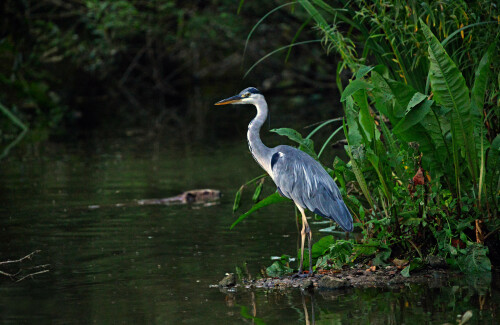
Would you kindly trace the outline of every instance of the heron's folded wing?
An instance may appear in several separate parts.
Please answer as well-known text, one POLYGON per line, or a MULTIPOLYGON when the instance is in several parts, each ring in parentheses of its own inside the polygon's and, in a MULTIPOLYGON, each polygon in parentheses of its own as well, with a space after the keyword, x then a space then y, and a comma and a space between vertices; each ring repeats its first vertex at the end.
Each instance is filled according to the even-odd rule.
POLYGON ((337 186, 331 177, 321 165, 321 164, 305 153, 295 148, 284 146, 272 156, 271 161, 272 177, 277 186, 279 191, 285 196, 291 199, 298 205, 326 218, 333 219, 346 231, 352 231, 353 227, 352 218, 344 202, 337 186))

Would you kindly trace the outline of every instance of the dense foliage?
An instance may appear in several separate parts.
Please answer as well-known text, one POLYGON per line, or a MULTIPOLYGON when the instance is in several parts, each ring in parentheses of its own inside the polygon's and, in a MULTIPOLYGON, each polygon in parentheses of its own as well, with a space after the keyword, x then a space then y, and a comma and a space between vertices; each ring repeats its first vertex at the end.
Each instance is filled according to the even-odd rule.
MULTIPOLYGON (((179 135, 200 141, 206 138, 210 109, 221 87, 235 87, 227 80, 241 80, 245 36, 260 16, 274 7, 275 3, 267 1, 245 3, 243 7, 231 0, 203 1, 194 0, 186 1, 164 0, 147 1, 131 0, 80 0, 64 1, 42 0, 6 0, 0 5, 1 21, 0 52, 0 150, 5 155, 20 132, 26 129, 24 141, 31 143, 43 141, 50 136, 66 138, 70 135, 96 129, 122 134, 125 127, 134 130, 139 129, 147 137, 179 135)), ((269 18, 252 40, 245 53, 248 62, 257 59, 264 47, 289 41, 289 28, 297 19, 288 11, 281 11, 269 18)), ((267 78, 268 87, 274 86, 281 81, 278 64, 275 80, 267 77, 272 69, 272 60, 266 72, 251 76, 260 80, 267 78)), ((303 48, 307 53, 304 62, 321 55, 320 49, 310 50, 303 48)))
MULTIPOLYGON (((334 241, 331 236, 320 239, 312 249, 317 268, 336 268, 368 257, 374 265, 381 265, 394 258, 410 261, 403 274, 422 266, 434 255, 445 258, 449 265, 468 272, 490 271, 489 255, 498 263, 495 251, 499 241, 499 169, 500 139, 498 135, 500 67, 498 49, 498 10, 492 2, 484 1, 467 2, 463 1, 338 1, 335 6, 320 0, 300 0, 300 4, 322 34, 325 51, 338 53, 337 82, 345 112, 344 132, 347 142, 345 150, 349 158, 347 163, 337 158, 328 170, 340 186, 345 200, 363 237, 361 241, 334 241), (350 75, 349 82, 343 82, 341 73, 344 69, 350 75)), ((310 135, 304 139, 292 129, 285 133, 304 150, 316 157, 310 135)), ((274 194, 255 205, 254 209, 280 201, 274 194)), ((274 269, 282 262, 275 262, 274 269)))

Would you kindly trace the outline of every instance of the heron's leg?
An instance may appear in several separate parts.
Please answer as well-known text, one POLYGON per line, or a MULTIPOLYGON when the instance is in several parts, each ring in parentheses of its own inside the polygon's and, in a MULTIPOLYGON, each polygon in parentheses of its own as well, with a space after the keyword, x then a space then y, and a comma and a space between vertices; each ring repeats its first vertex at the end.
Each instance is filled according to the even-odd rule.
MULTIPOLYGON (((303 267, 304 263, 304 246, 306 239, 307 234, 310 229, 309 230, 309 225, 307 222, 306 214, 303 208, 297 205, 302 216, 302 230, 300 233, 300 237, 301 241, 300 246, 300 261, 299 274, 303 273, 302 272, 303 267)), ((311 250, 309 248, 309 255, 311 250)), ((310 256, 309 259, 310 261, 310 256)))
POLYGON ((301 240, 301 254, 299 270, 298 275, 302 274, 303 268, 304 249, 306 233, 306 227, 308 227, 307 222, 303 208, 297 205, 297 207, 301 213, 302 217, 302 221, 301 240))
POLYGON ((306 230, 306 231, 308 239, 308 243, 309 261, 309 276, 313 276, 312 263, 312 232, 308 224, 306 230))

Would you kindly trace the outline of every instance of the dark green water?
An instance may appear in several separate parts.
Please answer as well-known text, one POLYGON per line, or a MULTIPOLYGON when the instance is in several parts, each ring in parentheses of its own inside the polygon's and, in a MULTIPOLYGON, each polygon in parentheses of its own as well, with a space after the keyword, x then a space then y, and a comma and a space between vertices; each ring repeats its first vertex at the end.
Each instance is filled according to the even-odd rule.
MULTIPOLYGON (((56 145, 35 158, 7 160, 0 163, 0 261, 21 257, 35 250, 41 250, 34 260, 22 265, 50 264, 50 272, 15 284, 5 277, 0 277, 0 324, 67 324, 71 323, 120 324, 282 324, 406 324, 456 324, 456 316, 470 310, 474 313, 469 324, 494 324, 499 321, 498 308, 500 297, 497 281, 489 279, 471 279, 441 287, 405 286, 388 290, 371 288, 303 295, 299 290, 223 292, 209 285, 217 283, 224 275, 247 262, 251 273, 256 276, 262 266, 268 266, 272 255, 293 254, 296 246, 296 231, 292 205, 283 205, 265 209, 229 232, 228 228, 234 218, 231 212, 233 194, 240 184, 261 173, 242 141, 234 146, 227 145, 216 150, 163 149, 157 152, 144 145, 132 150, 119 142, 98 148, 69 145, 56 145), (138 199, 169 197, 194 188, 217 188, 224 194, 219 204, 205 207, 194 205, 159 206, 114 206, 118 203, 132 203, 138 199), (101 205, 96 209, 89 209, 88 205, 101 205)), ((267 184, 267 193, 274 190, 272 184, 267 184)), ((250 192, 244 198, 249 202, 250 192)))

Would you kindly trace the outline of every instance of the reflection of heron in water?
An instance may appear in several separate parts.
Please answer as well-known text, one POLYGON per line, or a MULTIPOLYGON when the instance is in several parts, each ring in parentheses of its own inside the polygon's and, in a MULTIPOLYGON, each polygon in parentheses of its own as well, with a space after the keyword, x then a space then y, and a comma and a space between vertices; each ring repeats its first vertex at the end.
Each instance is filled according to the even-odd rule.
POLYGON ((265 98, 256 88, 251 87, 245 89, 235 96, 219 101, 214 105, 237 104, 253 104, 257 109, 257 116, 249 123, 247 137, 250 150, 254 158, 259 164, 271 177, 277 186, 279 194, 292 200, 302 214, 301 249, 301 256, 299 270, 299 274, 302 274, 305 237, 308 237, 309 261, 309 274, 312 276, 311 231, 306 218, 304 210, 307 209, 323 217, 336 221, 344 230, 349 232, 353 230, 353 221, 336 184, 320 163, 304 152, 290 146, 282 145, 272 148, 268 148, 262 143, 259 133, 260 129, 267 117, 268 110, 265 98))

